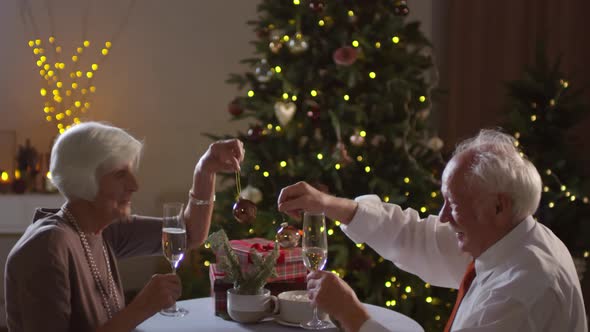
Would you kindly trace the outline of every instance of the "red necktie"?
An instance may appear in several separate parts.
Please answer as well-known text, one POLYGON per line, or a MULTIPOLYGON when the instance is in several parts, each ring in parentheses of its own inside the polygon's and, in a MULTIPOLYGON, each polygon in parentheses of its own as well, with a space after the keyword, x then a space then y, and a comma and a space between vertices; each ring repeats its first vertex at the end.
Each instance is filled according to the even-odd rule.
POLYGON ((474 260, 468 266, 463 278, 462 282, 461 282, 456 301, 454 307, 445 327, 444 332, 450 332, 455 316, 462 301, 476 275, 474 260))

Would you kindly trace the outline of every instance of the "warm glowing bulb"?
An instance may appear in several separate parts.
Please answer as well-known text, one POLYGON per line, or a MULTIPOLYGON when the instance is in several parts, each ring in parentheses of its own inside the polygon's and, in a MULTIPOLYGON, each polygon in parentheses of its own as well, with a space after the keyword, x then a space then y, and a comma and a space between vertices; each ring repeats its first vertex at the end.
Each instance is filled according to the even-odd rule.
POLYGON ((370 166, 366 166, 364 170, 365 170, 366 174, 367 173, 371 172, 371 167, 370 166))
POLYGON ((359 47, 359 42, 356 40, 355 39, 352 43, 352 46, 356 48, 359 47))
POLYGON ((424 96, 420 96, 419 99, 420 102, 425 102, 426 101, 426 97, 424 96))
POLYGON ((420 208, 420 211, 423 213, 425 213, 427 210, 428 209, 424 206, 420 208))
POLYGON ((254 95, 254 91, 253 90, 249 90, 247 93, 248 97, 253 97, 254 95))
POLYGON ((548 206, 550 207, 548 208, 553 208, 555 206, 554 202, 549 202, 548 206))
POLYGON ((282 96, 283 99, 288 99, 289 98, 289 94, 287 93, 283 93, 282 96))
POLYGON ((40 39, 36 39, 35 41, 35 45, 39 46, 40 44, 41 46, 41 40, 40 39))
POLYGON ((409 177, 405 177, 404 179, 404 183, 408 184, 409 182, 410 184, 411 180, 409 177))
POLYGON ((34 47, 35 43, 34 45, 34 41, 30 40, 28 43, 29 47, 34 47))
POLYGON ((269 175, 270 175, 268 171, 264 171, 263 174, 264 177, 269 177, 269 175))
POLYGON ((334 166, 336 170, 339 170, 341 167, 342 166, 338 163, 337 162, 334 166))
POLYGON ((400 39, 398 36, 394 36, 393 38, 392 36, 392 42, 396 44, 399 43, 400 39))
POLYGON ((375 72, 371 72, 370 71, 369 76, 371 79, 375 79, 376 77, 376 73, 375 72))
POLYGON ((93 76, 93 72, 90 72, 90 71, 86 73, 87 78, 92 78, 93 76))
POLYGON ((362 137, 366 137, 366 133, 363 129, 362 131, 360 131, 359 135, 362 137))
POLYGON ((73 57, 72 55, 72 60, 73 62, 77 62, 78 60, 78 56, 74 55, 73 57))
POLYGON ((103 53, 101 54, 105 56, 108 55, 109 51, 109 50, 105 48, 106 49, 102 49, 101 53, 103 53))
POLYGON ((65 113, 67 116, 71 116, 72 115, 72 111, 69 109, 68 108, 65 112, 65 113))
POLYGON ((56 86, 59 88, 61 88, 63 85, 64 84, 60 81, 56 83, 56 86))
POLYGON ((325 25, 325 21, 323 20, 319 20, 318 23, 319 26, 323 27, 325 25))
POLYGON ((8 181, 9 177, 7 172, 5 171, 3 171, 0 176, 0 179, 5 182, 8 181))
POLYGON ((359 155, 356 157, 357 162, 358 160, 360 163, 363 159, 363 157, 359 155))
POLYGON ((275 70, 276 73, 281 73, 282 69, 280 66, 275 66, 274 70, 275 70))
POLYGON ((318 93, 317 92, 316 90, 312 90, 311 89, 310 94, 312 97, 316 97, 318 93))
POLYGON ((74 83, 71 84, 72 89, 77 89, 78 85, 75 81, 74 83))
POLYGON ((96 71, 98 69, 98 65, 96 64, 92 64, 91 66, 92 70, 96 71))
POLYGON ((55 50, 57 54, 58 53, 61 53, 62 48, 60 47, 62 46, 57 46, 55 50))
POLYGON ((94 86, 90 86, 89 88, 90 92, 94 93, 96 91, 96 87, 94 86))
POLYGON ((82 47, 78 47, 76 50, 78 54, 79 52, 79 54, 83 53, 83 48, 82 47))
POLYGON ((433 191, 432 193, 431 191, 431 196, 432 198, 436 198, 437 197, 437 193, 433 191))
POLYGON ((349 94, 348 96, 347 94, 343 96, 343 98, 346 102, 347 101, 350 99, 349 94))
POLYGON ((317 156, 316 156, 318 160, 322 160, 323 158, 323 154, 322 153, 318 153, 317 156))
POLYGON ((287 166, 287 162, 285 161, 281 161, 280 164, 281 168, 282 166, 283 168, 287 166))
POLYGON ((86 39, 83 43, 84 48, 85 47, 89 47, 90 46, 90 42, 87 40, 86 39))
POLYGON ((81 71, 77 71, 76 74, 77 77, 82 77, 82 73, 83 74, 81 71))
POLYGON ((532 122, 535 122, 537 120, 537 116, 535 115, 531 115, 531 117, 530 118, 532 122))
POLYGON ((291 100, 295 102, 296 100, 297 102, 297 96, 293 95, 291 96, 291 100))
POLYGON ((432 303, 432 296, 431 298, 430 296, 426 298, 425 301, 428 303, 432 303))
POLYGON ((405 292, 407 293, 411 293, 412 290, 410 286, 406 286, 405 288, 405 292))
POLYGON ((293 4, 296 5, 300 5, 300 0, 293 0, 293 4))
POLYGON ((78 109, 81 105, 81 102, 79 101, 75 101, 74 104, 78 109))
POLYGON ((46 96, 47 92, 48 91, 44 88, 41 88, 40 92, 41 96, 46 96))
POLYGON ((105 47, 107 48, 111 48, 112 44, 110 41, 106 41, 108 42, 105 42, 105 47))

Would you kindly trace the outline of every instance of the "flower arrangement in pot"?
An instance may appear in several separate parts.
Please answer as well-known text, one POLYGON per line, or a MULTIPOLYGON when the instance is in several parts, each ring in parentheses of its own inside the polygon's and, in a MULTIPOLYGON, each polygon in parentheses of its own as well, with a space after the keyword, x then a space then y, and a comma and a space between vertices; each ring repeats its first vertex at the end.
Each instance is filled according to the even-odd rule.
POLYGON ((227 235, 223 229, 211 234, 208 239, 212 249, 216 254, 218 267, 225 273, 224 280, 233 283, 234 287, 227 291, 227 310, 229 315, 233 320, 244 323, 254 323, 278 311, 277 298, 271 295, 269 290, 264 288, 269 278, 276 277, 276 262, 279 255, 279 245, 275 245, 272 251, 265 256, 254 249, 251 249, 250 256, 252 263, 252 268, 247 270, 242 267, 237 255, 231 246, 227 235))

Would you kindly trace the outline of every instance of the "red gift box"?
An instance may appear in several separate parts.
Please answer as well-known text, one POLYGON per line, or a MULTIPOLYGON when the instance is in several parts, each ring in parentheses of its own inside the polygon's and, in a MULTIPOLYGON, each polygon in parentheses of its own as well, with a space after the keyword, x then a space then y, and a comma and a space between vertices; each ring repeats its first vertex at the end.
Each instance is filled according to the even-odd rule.
MULTIPOLYGON (((210 264, 209 274, 211 285, 211 297, 213 298, 215 310, 215 314, 225 319, 230 319, 227 313, 227 290, 233 287, 233 284, 224 280, 225 273, 217 269, 216 264, 210 264)), ((305 290, 306 286, 305 277, 295 278, 295 279, 272 282, 267 283, 264 287, 270 290, 271 294, 275 296, 284 291, 297 290, 305 290)))
MULTIPOLYGON (((277 277, 269 278, 266 282, 273 282, 287 280, 291 280, 299 278, 305 278, 307 274, 307 268, 304 266, 301 247, 295 247, 293 248, 280 248, 279 255, 275 268, 277 273, 277 277)), ((241 265, 243 273, 250 273, 254 268, 251 257, 251 250, 255 250, 265 256, 271 253, 274 248, 275 242, 264 238, 251 238, 240 240, 231 240, 230 244, 234 251, 237 255, 241 265)))

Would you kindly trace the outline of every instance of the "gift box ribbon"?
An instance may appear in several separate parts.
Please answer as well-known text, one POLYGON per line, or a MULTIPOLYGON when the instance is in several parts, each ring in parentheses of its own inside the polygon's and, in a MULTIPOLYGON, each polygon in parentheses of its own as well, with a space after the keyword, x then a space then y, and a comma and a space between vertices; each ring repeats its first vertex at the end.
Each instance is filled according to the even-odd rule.
MULTIPOLYGON (((253 244, 246 241, 240 240, 235 240, 231 241, 242 246, 248 249, 248 263, 252 263, 251 255, 250 254, 250 250, 253 249, 260 253, 268 253, 273 250, 275 246, 275 242, 270 242, 264 245, 259 243, 255 243, 253 244)), ((281 250, 279 250, 279 256, 277 259, 276 263, 280 264, 285 263, 285 253, 281 250)))

